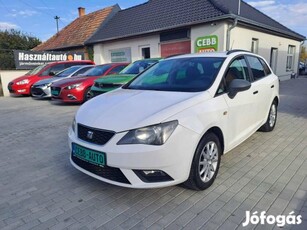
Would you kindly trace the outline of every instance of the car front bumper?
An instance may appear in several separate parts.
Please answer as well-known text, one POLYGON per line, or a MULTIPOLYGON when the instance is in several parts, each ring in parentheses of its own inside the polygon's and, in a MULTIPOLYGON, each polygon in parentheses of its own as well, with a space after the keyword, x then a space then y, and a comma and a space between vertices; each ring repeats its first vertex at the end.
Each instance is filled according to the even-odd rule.
POLYGON ((159 146, 136 144, 124 145, 117 145, 117 143, 127 132, 121 133, 117 133, 104 145, 96 145, 79 139, 71 128, 69 130, 69 136, 70 160, 73 166, 79 170, 95 178, 108 183, 125 187, 138 188, 155 188, 169 186, 179 184, 187 180, 190 172, 191 164, 199 138, 198 134, 179 125, 169 139, 163 145, 159 146), (106 159, 106 165, 101 168, 88 164, 86 166, 78 159, 72 156, 72 143, 92 150, 105 153, 106 159), (158 173, 159 176, 152 181, 153 172, 158 173))
POLYGON ((33 85, 31 88, 31 93, 33 97, 42 98, 50 98, 51 96, 51 91, 50 86, 37 86, 33 85))

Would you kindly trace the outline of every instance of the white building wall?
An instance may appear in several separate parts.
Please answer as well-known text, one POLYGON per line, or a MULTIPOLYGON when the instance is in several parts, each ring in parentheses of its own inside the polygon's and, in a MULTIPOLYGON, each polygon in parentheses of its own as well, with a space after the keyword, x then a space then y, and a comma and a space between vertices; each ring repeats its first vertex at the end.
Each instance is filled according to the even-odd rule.
POLYGON ((130 47, 131 49, 131 60, 132 62, 137 60, 142 59, 142 55, 141 48, 146 47, 150 47, 150 52, 151 58, 160 57, 160 49, 159 47, 160 39, 159 35, 152 35, 150 36, 146 36, 124 40, 118 41, 113 41, 100 44, 95 44, 94 47, 94 60, 96 64, 102 64, 111 62, 110 50, 122 49, 130 47))
POLYGON ((237 26, 231 31, 230 38, 230 49, 242 49, 251 51, 252 39, 258 39, 258 54, 264 57, 268 63, 270 63, 271 55, 271 48, 278 48, 277 60, 277 64, 275 73, 282 79, 290 79, 292 71, 287 71, 286 69, 288 49, 289 45, 295 46, 295 50, 293 70, 296 74, 297 70, 299 56, 300 42, 290 39, 282 37, 264 33, 237 26))

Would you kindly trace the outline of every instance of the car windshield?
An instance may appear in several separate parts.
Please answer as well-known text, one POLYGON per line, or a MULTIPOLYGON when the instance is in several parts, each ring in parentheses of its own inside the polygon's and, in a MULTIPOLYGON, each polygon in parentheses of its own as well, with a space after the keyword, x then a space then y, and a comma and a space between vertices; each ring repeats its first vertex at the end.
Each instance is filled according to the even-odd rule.
POLYGON ((137 61, 129 65, 120 72, 120 74, 138 74, 147 68, 151 65, 159 61, 157 60, 140 60, 142 61, 137 61))
POLYGON ((25 75, 33 75, 37 74, 41 70, 49 64, 44 64, 39 66, 38 66, 35 68, 26 73, 25 75))
POLYGON ((70 67, 61 71, 55 75, 53 76, 56 77, 66 77, 71 74, 75 72, 77 70, 81 68, 80 66, 74 66, 70 67))
POLYGON ((129 89, 146 90, 174 91, 189 92, 194 92, 205 91, 211 86, 215 79, 224 60, 224 58, 214 57, 191 57, 187 58, 166 59, 158 63, 142 73, 135 79, 123 88, 129 89))
POLYGON ((111 66, 112 65, 98 65, 100 66, 96 66, 90 69, 81 75, 82 76, 99 76, 103 75, 108 71, 111 66))

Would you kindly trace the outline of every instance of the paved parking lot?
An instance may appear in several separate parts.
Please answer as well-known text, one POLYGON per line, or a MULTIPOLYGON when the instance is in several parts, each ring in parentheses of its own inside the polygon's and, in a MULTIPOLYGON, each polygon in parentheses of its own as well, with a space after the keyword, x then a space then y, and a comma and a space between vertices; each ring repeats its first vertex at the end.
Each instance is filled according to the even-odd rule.
POLYGON ((161 189, 141 190, 122 188, 107 184, 85 175, 72 167, 68 160, 67 130, 79 105, 64 105, 44 100, 35 100, 27 97, 9 98, 0 97, 0 229, 138 229, 234 229, 279 229, 276 225, 249 225, 243 228, 242 224, 246 211, 257 212, 267 211, 267 215, 287 215, 292 211, 297 215, 302 215, 303 223, 299 225, 286 225, 282 229, 307 229, 307 77, 281 82, 281 101, 277 126, 273 133, 256 133, 245 142, 223 157, 219 174, 214 184, 210 189, 200 192, 185 189, 179 186, 175 186, 161 189))

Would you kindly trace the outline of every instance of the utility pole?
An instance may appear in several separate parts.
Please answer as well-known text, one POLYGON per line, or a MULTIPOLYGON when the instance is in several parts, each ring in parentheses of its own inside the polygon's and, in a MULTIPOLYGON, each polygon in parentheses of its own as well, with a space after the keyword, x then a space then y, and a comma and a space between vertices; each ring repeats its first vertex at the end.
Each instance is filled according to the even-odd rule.
POLYGON ((56 20, 57 32, 58 33, 59 32, 58 21, 60 18, 59 16, 55 16, 54 19, 56 20))

